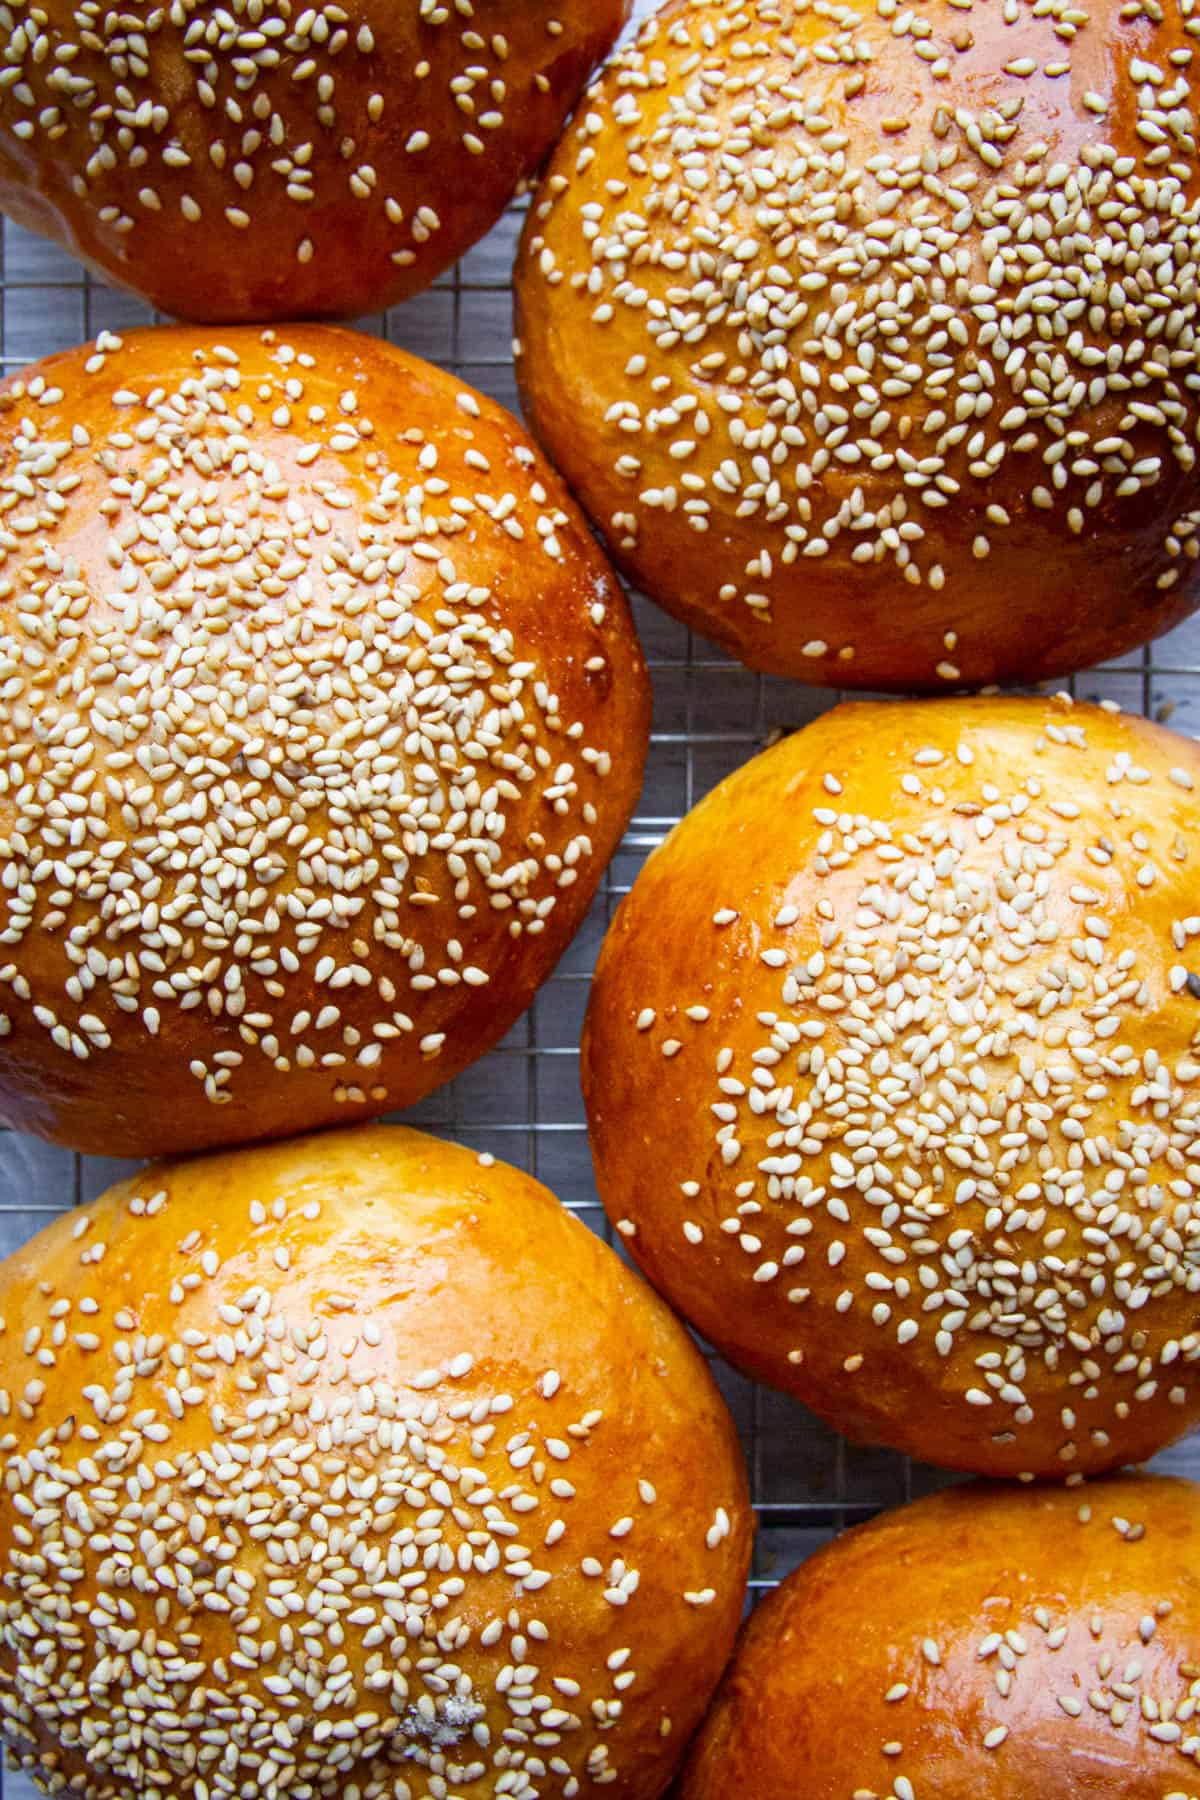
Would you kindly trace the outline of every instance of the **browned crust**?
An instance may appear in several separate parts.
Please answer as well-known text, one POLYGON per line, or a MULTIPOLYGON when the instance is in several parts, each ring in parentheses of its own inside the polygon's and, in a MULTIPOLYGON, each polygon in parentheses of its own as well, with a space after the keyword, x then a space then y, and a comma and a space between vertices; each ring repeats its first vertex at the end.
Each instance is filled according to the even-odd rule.
POLYGON ((745 1478, 732 1424, 702 1359, 664 1305, 541 1186, 518 1171, 409 1130, 370 1128, 152 1168, 56 1222, 0 1270, 0 1384, 5 1396, 0 1544, 0 1701, 10 1742, 89 1800, 145 1789, 189 1800, 199 1771, 215 1775, 225 1733, 240 1783, 260 1778, 266 1738, 241 1729, 250 1708, 270 1724, 281 1781, 311 1759, 316 1794, 382 1779, 389 1794, 436 1792, 430 1734, 412 1716, 422 1701, 448 1730, 450 1767, 482 1763, 468 1790, 555 1756, 582 1782, 609 1767, 619 1800, 656 1800, 704 1709, 739 1626, 751 1530, 745 1478), (80 1603, 78 1655, 56 1626, 29 1559, 56 1548, 84 1565, 68 1596, 80 1603), (67 1490, 90 1506, 95 1537, 73 1538, 67 1490), (62 1683, 92 1676, 73 1722, 61 1710, 62 1683), (193 1668, 175 1683, 166 1672, 172 1645, 193 1668), (410 1435, 386 1448, 377 1434, 387 1418, 410 1435), (122 1607, 114 1628, 102 1631, 106 1595, 122 1607), (128 1509, 131 1481, 142 1484, 139 1523, 128 1509), (170 1737, 170 1710, 190 1719, 182 1738, 170 1737), (460 1565, 468 1532, 482 1567, 460 1565), (491 1733, 483 1743, 463 1726, 463 1715, 491 1733), (708 1543, 719 1507, 729 1527, 708 1543))
POLYGON ((0 716, 5 888, 0 1112, 9 1123, 99 1154, 156 1154, 277 1135, 408 1105, 491 1047, 523 1011, 577 929, 637 799, 648 735, 649 687, 624 595, 561 484, 508 413, 432 367, 363 335, 310 326, 273 333, 158 330, 53 357, 0 389, 0 629, 9 671, 0 716))
POLYGON ((1090 1484, 1079 1493, 968 1487, 907 1507, 846 1535, 809 1561, 757 1610, 679 1785, 679 1800, 720 1800, 734 1792, 753 1800, 868 1800, 911 1792, 940 1800, 984 1792, 993 1800, 1092 1800, 1114 1792, 1138 1800, 1193 1792, 1200 1613, 1200 1499, 1191 1483, 1143 1478, 1090 1484))
POLYGON ((1197 1200, 1191 1145, 1200 1109, 1195 952, 1196 745, 1143 720, 1057 700, 992 699, 840 707, 722 782, 651 857, 617 915, 598 964, 583 1047, 582 1075, 600 1194, 641 1267, 688 1319, 748 1373, 795 1394, 846 1434, 983 1474, 1067 1476, 1144 1459, 1200 1418, 1195 1315, 1197 1200))
POLYGON ((552 145, 594 62, 610 46, 626 15, 626 0, 494 0, 484 14, 454 6, 367 4, 348 14, 269 3, 254 16, 159 12, 136 18, 141 41, 115 7, 88 20, 57 0, 33 17, 19 5, 5 45, 5 66, 20 73, 0 93, 0 207, 175 317, 218 322, 362 316, 416 294, 481 238, 552 145))
POLYGON ((517 271, 519 374, 529 416, 626 572, 678 618, 755 668, 843 688, 931 690, 1046 678, 1115 657, 1178 622, 1197 600, 1193 268, 1200 236, 1189 69, 1194 39, 1182 8, 1101 3, 1072 18, 1029 4, 829 5, 801 0, 672 0, 599 78, 552 160, 527 225, 517 271))

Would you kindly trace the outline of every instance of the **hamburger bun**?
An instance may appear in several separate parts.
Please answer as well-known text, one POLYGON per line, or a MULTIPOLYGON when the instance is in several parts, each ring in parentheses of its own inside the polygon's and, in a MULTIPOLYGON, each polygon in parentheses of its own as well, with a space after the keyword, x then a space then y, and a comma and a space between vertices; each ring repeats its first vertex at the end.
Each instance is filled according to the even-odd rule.
POLYGON ((492 1046, 526 1007, 581 922, 638 794, 648 732, 649 690, 624 595, 560 483, 509 415, 453 378, 372 338, 318 326, 212 335, 187 329, 143 331, 50 358, 0 388, 0 1118, 83 1151, 130 1156, 180 1152, 293 1132, 409 1105, 492 1046))
POLYGON ((0 1503, 0 1721, 21 1767, 80 1799, 266 1794, 437 1800, 462 1794, 527 1800, 605 1792, 624 1800, 658 1800, 723 1668, 740 1620, 750 1532, 744 1472, 731 1422, 700 1356, 667 1310, 611 1252, 523 1173, 412 1131, 369 1127, 149 1169, 54 1223, 0 1270, 3 1499, 0 1503))
POLYGON ((1102 0, 1084 10, 1022 0, 830 0, 670 0, 603 72, 559 144, 529 217, 518 267, 520 377, 530 420, 629 575, 681 620, 755 668, 837 687, 934 690, 1049 677, 1117 656, 1174 625, 1200 600, 1197 339, 1200 194, 1191 75, 1195 40, 1187 7, 1102 0))
POLYGON ((1200 1701, 1200 1492, 1187 1481, 1143 1478, 1099 1482, 1078 1494, 969 1486, 904 1507, 835 1541, 800 1568, 755 1613, 678 1787, 678 1800, 851 1800, 958 1800, 968 1795, 997 1800, 1182 1800, 1196 1792, 1200 1701))
POLYGON ((583 1052, 583 1081, 600 1194, 638 1263, 677 1309, 745 1371, 798 1397, 844 1433, 947 1466, 1004 1476, 1077 1477, 1146 1458, 1200 1420, 1200 1157, 1200 962, 1196 832, 1200 748, 1152 723, 1058 697, 866 703, 842 707, 752 761, 713 791, 652 855, 614 921, 598 963, 583 1052))
POLYGON ((216 322, 359 315, 384 308, 425 288, 493 225, 516 189, 551 147, 596 58, 611 45, 625 16, 626 0, 407 0, 392 5, 366 0, 352 10, 277 4, 120 10, 43 0, 8 14, 0 90, 0 208, 172 316, 216 322))

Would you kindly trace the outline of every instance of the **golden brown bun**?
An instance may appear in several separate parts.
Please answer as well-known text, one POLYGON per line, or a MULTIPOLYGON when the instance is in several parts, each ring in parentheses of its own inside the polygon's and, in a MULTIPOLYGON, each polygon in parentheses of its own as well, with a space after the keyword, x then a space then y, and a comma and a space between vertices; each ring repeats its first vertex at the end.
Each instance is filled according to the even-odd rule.
POLYGON ((754 667, 842 687, 938 689, 1060 674, 1126 651, 1181 619, 1199 599, 1195 262, 1200 249, 1191 24, 1186 7, 1105 0, 1070 12, 1025 0, 845 0, 672 0, 602 75, 561 142, 529 219, 518 267, 520 377, 533 424, 630 575, 678 617, 754 667))
POLYGON ((918 1502, 845 1535, 801 1567, 754 1615, 680 1783, 678 1800, 906 1800, 1116 1800, 1183 1800, 1196 1792, 1200 1693, 1200 1491, 1188 1482, 1143 1477, 1103 1482, 1077 1493, 968 1487, 918 1502))
POLYGON ((1200 748, 1145 721, 1072 704, 1065 698, 858 704, 838 709, 731 775, 655 851, 615 919, 597 968, 583 1052, 583 1077, 600 1193, 644 1270, 687 1318, 750 1374, 795 1394, 844 1432, 942 1464, 998 1475, 1064 1476, 1141 1460, 1200 1420, 1200 1201, 1200 961, 1196 831, 1200 748))
POLYGON ((34 10, 18 0, 0 59, 0 208, 174 316, 214 322, 356 315, 378 310, 423 289, 491 227, 518 186, 550 149, 595 60, 611 45, 626 14, 625 0, 411 0, 312 10, 280 0, 248 8, 166 7, 129 14, 52 0, 34 10))
POLYGON ((408 1105, 482 1054, 522 1012, 579 925, 638 794, 648 730, 649 690, 625 598, 563 487, 508 414, 451 377, 372 338, 315 326, 273 332, 148 331, 51 358, 0 389, 0 1117, 86 1151, 147 1156, 282 1134, 408 1105))
POLYGON ((274 1792, 442 1800, 449 1794, 563 1797, 596 1789, 629 1800, 656 1800, 724 1667, 740 1619, 751 1528, 743 1468, 732 1424, 701 1357, 663 1304, 543 1188, 520 1172, 412 1131, 371 1127, 150 1169, 50 1227, 0 1270, 4 1499, 0 1507, 0 1718, 23 1763, 90 1800, 116 1795, 274 1792))

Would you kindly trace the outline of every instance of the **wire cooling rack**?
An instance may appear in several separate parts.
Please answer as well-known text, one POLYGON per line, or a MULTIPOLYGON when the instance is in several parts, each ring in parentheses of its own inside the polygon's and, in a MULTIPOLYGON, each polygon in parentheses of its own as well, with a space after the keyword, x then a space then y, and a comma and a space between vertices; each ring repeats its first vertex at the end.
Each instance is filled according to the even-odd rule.
MULTIPOLYGON (((843 696, 749 673, 636 595, 633 602, 655 689, 652 743, 641 803, 580 934, 530 1010, 498 1049, 404 1117, 406 1121, 510 1161, 541 1179, 591 1228, 613 1242, 594 1184, 578 1077, 578 1046, 592 968, 609 919, 649 852, 708 790, 777 735, 805 724, 843 696)), ((739 1428, 748 1459, 759 1526, 752 1577, 752 1597, 759 1596, 837 1532, 951 1479, 891 1453, 848 1444, 795 1403, 747 1381, 714 1356, 713 1367, 739 1428)), ((511 353, 511 267, 523 209, 519 202, 459 266, 422 296, 359 325, 448 368, 515 411, 518 405, 511 353)), ((67 254, 4 221, 0 233, 0 365, 6 372, 95 335, 154 321, 149 308, 84 273, 67 254)), ((10 1254, 59 1211, 92 1197, 137 1165, 79 1155, 0 1130, 0 1255, 10 1254)), ((1129 660, 1078 676, 1066 685, 1081 698, 1112 700, 1200 739, 1200 613, 1196 619, 1129 660)), ((1155 1467, 1200 1476, 1199 1434, 1160 1457, 1155 1467)), ((0 1800, 33 1800, 34 1790, 24 1775, 0 1771, 0 1800)))

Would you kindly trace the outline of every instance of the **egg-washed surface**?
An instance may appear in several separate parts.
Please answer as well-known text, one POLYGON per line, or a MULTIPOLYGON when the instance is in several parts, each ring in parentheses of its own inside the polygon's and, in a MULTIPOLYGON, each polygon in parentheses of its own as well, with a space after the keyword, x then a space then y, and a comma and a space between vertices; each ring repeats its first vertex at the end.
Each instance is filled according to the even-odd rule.
POLYGON ((1068 0, 855 0, 672 0, 610 64, 569 127, 532 211, 520 264, 522 380, 537 427, 623 561, 669 609, 755 666, 841 686, 933 687, 1065 672, 1137 643, 1181 617, 1196 592, 1196 266, 1200 245, 1192 68, 1200 25, 1189 0, 1072 6, 1068 0), (1024 583, 1059 615, 1081 612, 1107 576, 1087 563, 1089 542, 1122 567, 1124 586, 1092 618, 1023 616, 1024 583), (575 356, 585 322, 590 353, 575 356))
POLYGON ((583 1062, 601 1196, 636 1257, 681 1310, 751 1373, 796 1392, 839 1427, 939 1463, 1005 1474, 1069 1475, 1144 1457, 1183 1432, 1200 1412, 1195 1296, 1200 1290, 1200 969, 1194 831, 1200 760, 1193 744, 1155 727, 1063 701, 986 700, 841 709, 759 758, 720 786, 650 860, 618 918, 599 965, 583 1062), (675 919, 669 948, 656 922, 675 919))
MULTIPOLYGON (((520 1011, 576 926, 632 805, 645 733, 645 682, 624 599, 559 485, 507 415, 454 380, 371 340, 303 327, 284 333, 110 335, 13 380, 0 395, 0 803, 4 867, 0 973, 4 1068, 18 1088, 29 1059, 44 1061, 48 1094, 107 1079, 124 1103, 139 1071, 202 1097, 213 1120, 101 1122, 99 1147, 181 1147, 286 1128, 286 1090, 307 1096, 289 1120, 308 1125, 347 1109, 406 1104, 487 1047, 520 1011)), ((25 1122, 87 1144, 67 1098, 63 1117, 34 1105, 25 1122)))
POLYGON ((0 203, 24 224, 48 233, 178 316, 227 320, 366 313, 422 289, 493 224, 517 185, 549 148, 594 59, 611 43, 624 15, 624 1, 403 0, 394 5, 293 4, 293 0, 179 0, 173 4, 9 0, 0 11, 0 203))
POLYGON ((735 1790, 754 1800, 905 1800, 980 1792, 1001 1800, 1053 1794, 1071 1800, 1108 1792, 1135 1800, 1183 1800, 1195 1790, 1195 1764, 1200 1755, 1200 1662, 1197 1658, 1200 1591, 1193 1557, 1200 1523, 1200 1494, 1191 1484, 1142 1478, 1090 1484, 1081 1495, 972 1485, 893 1513, 826 1549, 783 1584, 756 1615, 679 1785, 680 1800, 713 1800, 735 1790), (840 1638, 836 1660, 820 1653, 830 1631, 840 1638), (837 1731, 838 1714, 855 1718, 854 1732, 837 1731))
POLYGON ((657 1797, 727 1657, 740 1613, 750 1526, 735 1438, 701 1360, 664 1307, 528 1178, 415 1134, 379 1129, 154 1169, 59 1224, 0 1273, 5 1328, 0 1337, 0 1725, 22 1766, 50 1788, 88 1796, 357 1795, 363 1800, 565 1800, 594 1791, 657 1797))

